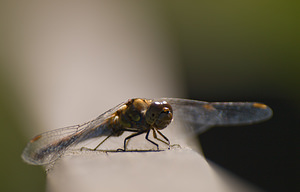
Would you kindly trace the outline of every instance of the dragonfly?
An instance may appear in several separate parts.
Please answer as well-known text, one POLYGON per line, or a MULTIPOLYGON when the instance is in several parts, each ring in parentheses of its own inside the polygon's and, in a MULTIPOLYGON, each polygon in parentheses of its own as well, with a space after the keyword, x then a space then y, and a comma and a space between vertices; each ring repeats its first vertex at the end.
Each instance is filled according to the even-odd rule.
POLYGON ((141 134, 145 134, 145 139, 151 143, 159 150, 159 145, 148 137, 151 130, 153 133, 153 138, 162 142, 170 146, 170 140, 160 131, 167 127, 174 120, 193 125, 191 130, 186 131, 200 134, 212 127, 217 126, 246 125, 260 122, 269 119, 272 115, 272 109, 265 104, 254 102, 208 102, 195 100, 175 98, 145 99, 139 98, 134 98, 120 104, 102 114, 93 120, 82 124, 53 130, 38 135, 31 139, 28 143, 22 154, 22 159, 27 163, 35 165, 46 165, 56 160, 64 154, 67 150, 81 142, 96 138, 105 136, 105 139, 96 146, 93 150, 97 150, 100 145, 110 137, 117 137, 121 135, 125 132, 133 132, 124 139, 123 148, 117 151, 127 151, 127 144, 130 139, 141 134), (162 135, 162 139, 158 138, 156 134, 162 135))

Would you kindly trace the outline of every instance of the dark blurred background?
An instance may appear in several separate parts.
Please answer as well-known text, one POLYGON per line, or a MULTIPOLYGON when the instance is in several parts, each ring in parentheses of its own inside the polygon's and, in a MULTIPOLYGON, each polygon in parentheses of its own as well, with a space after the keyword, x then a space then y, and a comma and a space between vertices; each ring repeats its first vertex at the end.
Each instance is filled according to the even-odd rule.
POLYGON ((299 151, 300 117, 300 37, 299 25, 300 19, 299 2, 293 1, 200 1, 196 3, 192 1, 171 1, 165 5, 176 38, 181 56, 181 62, 189 98, 210 101, 260 101, 272 107, 275 116, 270 120, 261 124, 242 127, 226 127, 215 128, 199 136, 205 156, 209 159, 233 173, 267 191, 300 191, 299 151))
MULTIPOLYGON (((212 161, 245 180, 257 186, 266 191, 299 191, 299 157, 300 99, 300 52, 299 23, 300 14, 298 1, 261 1, 257 0, 237 1, 170 1, 165 0, 151 2, 151 11, 157 12, 168 33, 173 46, 177 54, 179 64, 170 66, 180 71, 182 81, 188 98, 209 101, 253 101, 262 102, 270 106, 275 111, 272 119, 261 124, 241 127, 220 127, 212 129, 199 136, 205 156, 212 161)), ((8 79, 14 79, 14 75, 18 76, 21 72, 16 68, 15 73, 7 74, 4 69, 12 62, 10 52, 5 52, 10 43, 6 41, 10 31, 6 29, 6 34, 1 35, 2 44, 1 48, 0 79, 1 92, 0 97, 0 117, 2 156, 0 161, 1 167, 1 187, 3 191, 42 191, 45 187, 45 174, 41 167, 29 166, 21 161, 20 155, 28 140, 21 130, 26 127, 37 126, 30 116, 28 104, 23 103, 22 96, 8 79)), ((1 18, 4 27, 11 21, 5 14, 1 18)), ((7 3, 1 2, 4 10, 7 3)), ((131 1, 133 5, 138 1, 131 1)))

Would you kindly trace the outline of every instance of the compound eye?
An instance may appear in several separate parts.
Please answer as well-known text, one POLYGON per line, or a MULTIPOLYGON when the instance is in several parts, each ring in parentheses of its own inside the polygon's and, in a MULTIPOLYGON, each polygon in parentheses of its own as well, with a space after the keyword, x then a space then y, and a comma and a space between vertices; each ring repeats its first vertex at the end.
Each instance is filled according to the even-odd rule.
POLYGON ((171 123, 173 115, 170 109, 166 107, 164 107, 157 119, 155 123, 155 127, 159 129, 162 129, 166 127, 171 123))
POLYGON ((146 113, 146 122, 154 127, 158 129, 162 129, 168 126, 171 122, 173 117, 173 113, 172 108, 167 102, 163 101, 163 102, 152 102, 146 113))

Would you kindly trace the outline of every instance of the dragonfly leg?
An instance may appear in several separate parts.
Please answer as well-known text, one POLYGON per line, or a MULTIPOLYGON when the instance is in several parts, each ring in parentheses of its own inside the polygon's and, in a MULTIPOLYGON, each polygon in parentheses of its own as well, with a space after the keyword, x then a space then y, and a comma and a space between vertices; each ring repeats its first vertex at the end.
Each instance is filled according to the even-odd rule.
POLYGON ((145 133, 143 132, 136 132, 138 133, 133 133, 133 134, 129 136, 124 139, 124 147, 123 151, 126 151, 127 145, 130 138, 131 140, 131 138, 139 135, 145 133))
POLYGON ((166 144, 167 145, 168 145, 169 150, 170 148, 170 143, 169 139, 158 130, 153 129, 153 137, 158 140, 166 144), (165 139, 165 141, 157 137, 156 130, 159 134, 160 135, 165 139))
POLYGON ((94 151, 102 144, 112 135, 107 136, 103 141, 102 141, 93 149, 94 151))
MULTIPOLYGON (((153 144, 157 147, 157 150, 159 150, 159 145, 148 138, 149 134, 151 130, 152 129, 148 130, 146 135, 145 138, 147 140, 153 144)), ((155 138, 159 140, 161 140, 157 138, 157 137, 155 138)), ((156 134, 156 133, 155 132, 155 134, 156 134)))
POLYGON ((80 150, 82 151, 84 149, 95 151, 96 151, 99 146, 105 142, 108 138, 112 136, 112 134, 108 136, 103 140, 93 149, 88 148, 84 147, 83 146, 80 150))

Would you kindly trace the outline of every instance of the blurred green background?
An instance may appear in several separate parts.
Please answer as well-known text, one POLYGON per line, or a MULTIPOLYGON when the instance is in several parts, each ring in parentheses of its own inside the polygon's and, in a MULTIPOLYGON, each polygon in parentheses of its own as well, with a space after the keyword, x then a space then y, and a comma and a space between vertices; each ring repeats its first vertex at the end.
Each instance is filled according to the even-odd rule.
POLYGON ((300 125, 300 41, 299 20, 300 22, 299 1, 209 1, 173 1, 165 5, 179 49, 181 62, 189 97, 195 99, 213 101, 259 101, 268 104, 274 111, 274 117, 269 121, 261 124, 245 127, 237 127, 215 128, 199 136, 205 156, 210 160, 222 166, 231 172, 267 191, 297 191, 300 187, 298 180, 299 164, 299 141, 298 137, 300 125))
MULTIPOLYGON (((183 82, 189 98, 212 101, 258 101, 266 103, 274 109, 274 116, 272 120, 263 124, 243 129, 234 128, 214 129, 200 136, 205 155, 210 159, 251 182, 268 191, 294 191, 298 184, 295 173, 300 170, 295 158, 299 157, 295 147, 300 145, 295 135, 299 135, 300 83, 300 32, 299 28, 300 14, 298 1, 260 1, 256 0, 236 1, 169 1, 165 0, 152 3, 168 31, 172 44, 177 52, 180 65, 174 65, 183 75, 183 82)), ((14 63, 11 52, 6 51, 13 39, 9 38, 11 22, 6 9, 9 2, 1 1, 0 6, 2 10, 1 21, 3 27, 1 37, 0 84, 1 88, 0 101, 0 124, 2 135, 1 143, 2 149, 0 184, 2 191, 43 191, 45 187, 45 173, 41 167, 29 166, 22 162, 20 155, 27 142, 21 130, 33 127, 38 125, 18 89, 12 81, 21 71, 14 73, 7 73, 6 67, 14 63)), ((139 3, 131 0, 128 6, 139 3)), ((15 4, 9 11, 15 11, 15 4)))

